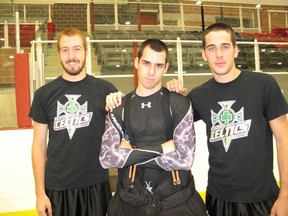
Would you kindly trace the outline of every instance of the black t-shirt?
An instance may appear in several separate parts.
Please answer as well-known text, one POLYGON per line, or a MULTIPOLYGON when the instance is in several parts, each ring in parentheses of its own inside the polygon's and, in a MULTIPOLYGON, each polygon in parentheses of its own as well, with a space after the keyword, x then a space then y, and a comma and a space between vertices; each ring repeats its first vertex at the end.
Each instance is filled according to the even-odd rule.
POLYGON ((192 102, 195 120, 202 119, 206 125, 206 129, 209 154, 209 163, 210 167, 208 175, 208 185, 207 192, 212 195, 221 199, 233 202, 252 202, 270 199, 277 194, 278 188, 273 173, 273 139, 269 121, 282 115, 288 113, 287 104, 278 85, 272 76, 255 72, 244 72, 242 71, 238 78, 228 83, 218 83, 213 79, 192 90, 187 96, 192 102))
POLYGON ((84 79, 78 82, 69 82, 60 77, 36 90, 29 116, 35 121, 44 124, 48 124, 49 134, 45 175, 45 184, 47 189, 58 190, 90 186, 104 181, 108 179, 108 172, 102 168, 99 162, 99 152, 105 125, 105 109, 106 95, 117 90, 112 84, 106 81, 87 75, 84 79))

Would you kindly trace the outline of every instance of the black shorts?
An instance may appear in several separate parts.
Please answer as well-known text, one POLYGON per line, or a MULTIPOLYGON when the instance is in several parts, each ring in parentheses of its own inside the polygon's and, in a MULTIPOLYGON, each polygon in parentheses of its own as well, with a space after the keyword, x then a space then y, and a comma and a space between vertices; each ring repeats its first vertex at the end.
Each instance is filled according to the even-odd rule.
POLYGON ((93 186, 82 188, 69 189, 60 191, 46 190, 47 195, 50 199, 52 206, 53 216, 105 216, 106 214, 108 205, 112 196, 109 183, 108 181, 103 183, 97 184, 93 186))
MULTIPOLYGON (((112 199, 109 205, 108 212, 108 216, 171 216, 208 216, 207 211, 204 202, 197 191, 188 187, 183 189, 183 193, 176 193, 157 202, 153 205, 140 205, 136 206, 132 199, 133 205, 125 200, 125 202, 119 193, 119 187, 112 199), (181 200, 184 198, 183 203, 181 200), (184 196, 188 195, 188 197, 184 196)), ((126 195, 131 197, 132 193, 127 191, 126 195)), ((194 181, 190 183, 194 186, 194 181)), ((137 197, 134 198, 137 200, 137 197)))
POLYGON ((206 206, 208 210, 210 216, 263 216, 270 216, 271 208, 272 210, 273 205, 277 198, 277 196, 269 200, 257 202, 250 203, 234 202, 230 202, 222 200, 219 199, 208 194, 206 194, 206 206))

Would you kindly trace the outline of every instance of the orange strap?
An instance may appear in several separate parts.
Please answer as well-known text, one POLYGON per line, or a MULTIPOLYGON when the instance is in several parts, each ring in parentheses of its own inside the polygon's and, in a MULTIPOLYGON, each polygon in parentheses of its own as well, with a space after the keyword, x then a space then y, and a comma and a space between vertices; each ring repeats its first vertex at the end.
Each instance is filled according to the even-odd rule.
POLYGON ((173 170, 171 171, 172 175, 173 183, 174 185, 178 185, 181 184, 180 176, 179 175, 179 171, 177 170, 175 171, 173 170))
POLYGON ((129 170, 129 176, 128 176, 130 180, 131 178, 131 184, 132 182, 131 188, 135 187, 134 186, 134 182, 136 173, 136 165, 134 164, 132 165, 130 165, 129 170))

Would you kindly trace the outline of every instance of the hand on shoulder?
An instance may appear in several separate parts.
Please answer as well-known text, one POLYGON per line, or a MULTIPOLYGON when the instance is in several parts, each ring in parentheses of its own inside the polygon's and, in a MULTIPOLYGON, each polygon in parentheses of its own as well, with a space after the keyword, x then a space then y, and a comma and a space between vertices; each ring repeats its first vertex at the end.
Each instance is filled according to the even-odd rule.
POLYGON ((182 81, 178 79, 174 79, 169 81, 166 83, 166 88, 170 91, 178 93, 182 93, 180 94, 187 92, 187 88, 185 88, 182 81))
POLYGON ((125 95, 120 91, 112 93, 110 93, 110 94, 106 96, 106 104, 105 108, 107 111, 115 109, 115 108, 120 106, 122 103, 122 99, 125 95))

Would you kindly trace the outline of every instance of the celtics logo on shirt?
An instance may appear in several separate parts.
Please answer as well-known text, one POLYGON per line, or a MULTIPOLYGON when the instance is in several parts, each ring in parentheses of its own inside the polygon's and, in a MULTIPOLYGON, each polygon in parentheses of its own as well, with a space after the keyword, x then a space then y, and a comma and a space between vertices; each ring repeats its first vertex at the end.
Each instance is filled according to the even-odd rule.
POLYGON ((87 101, 81 105, 77 100, 82 95, 65 95, 65 96, 68 100, 65 104, 61 104, 58 100, 57 103, 57 115, 54 119, 54 130, 57 131, 65 129, 67 129, 68 135, 69 133, 69 138, 72 139, 75 132, 77 128, 81 128, 89 126, 90 122, 92 118, 93 114, 92 112, 87 112, 88 103, 87 101))
POLYGON ((235 99, 230 101, 226 101, 218 102, 221 107, 221 110, 217 113, 212 110, 211 111, 211 121, 212 123, 210 139, 209 139, 211 143, 216 142, 221 140, 223 143, 224 148, 226 152, 228 151, 232 140, 237 139, 248 136, 248 133, 250 129, 251 123, 251 119, 249 120, 244 120, 244 108, 242 107, 239 111, 235 112, 231 107, 235 103, 235 99))

